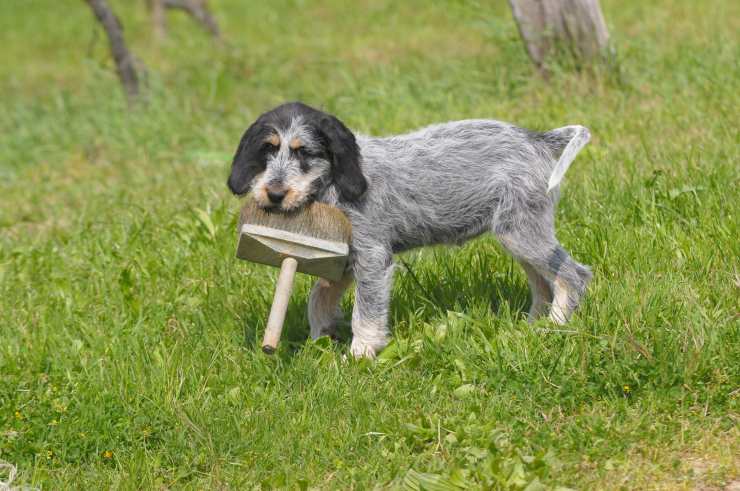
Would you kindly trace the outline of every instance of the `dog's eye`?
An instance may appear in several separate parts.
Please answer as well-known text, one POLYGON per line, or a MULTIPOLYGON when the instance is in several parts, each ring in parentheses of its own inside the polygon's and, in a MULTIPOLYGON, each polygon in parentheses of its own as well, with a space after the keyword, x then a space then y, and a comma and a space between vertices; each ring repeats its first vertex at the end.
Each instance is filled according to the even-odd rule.
POLYGON ((261 148, 263 151, 270 152, 277 150, 280 147, 277 145, 275 145, 269 141, 265 141, 267 142, 264 142, 261 148))
POLYGON ((310 157, 312 154, 303 146, 293 149, 293 150, 297 156, 301 157, 302 158, 310 157))

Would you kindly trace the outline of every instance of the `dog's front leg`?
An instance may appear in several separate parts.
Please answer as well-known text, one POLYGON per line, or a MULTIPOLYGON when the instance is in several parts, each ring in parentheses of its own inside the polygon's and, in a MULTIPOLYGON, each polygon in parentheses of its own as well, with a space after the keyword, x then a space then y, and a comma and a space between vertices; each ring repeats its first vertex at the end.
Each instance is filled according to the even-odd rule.
POLYGON ((356 283, 355 298, 355 303, 352 315, 352 329, 353 337, 351 345, 351 353, 356 358, 374 358, 389 342, 388 318, 390 297, 392 287, 393 271, 392 253, 390 249, 378 244, 374 246, 357 248, 353 266, 356 283))
POLYGON ((337 320, 341 318, 341 312, 339 305, 342 296, 345 291, 352 282, 352 275, 348 273, 341 280, 334 282, 323 279, 319 279, 314 285, 310 293, 308 305, 308 316, 311 336, 314 340, 322 336, 335 336, 337 320))

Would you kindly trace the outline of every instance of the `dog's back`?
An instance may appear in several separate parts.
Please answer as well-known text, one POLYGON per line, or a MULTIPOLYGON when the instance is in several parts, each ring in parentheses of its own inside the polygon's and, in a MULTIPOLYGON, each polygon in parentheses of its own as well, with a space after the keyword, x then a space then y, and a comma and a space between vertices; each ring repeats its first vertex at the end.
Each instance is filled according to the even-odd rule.
POLYGON ((553 199, 548 187, 557 173, 557 184, 575 155, 568 152, 566 165, 560 164, 570 143, 582 127, 567 127, 543 133, 534 132, 495 120, 465 120, 433 125, 404 135, 381 138, 360 136, 358 140, 363 158, 363 170, 370 183, 367 199, 366 213, 377 214, 377 222, 393 228, 395 250, 437 243, 459 243, 517 218, 518 213, 542 210, 552 205, 553 199), (388 216, 399 218, 388 222, 388 216))

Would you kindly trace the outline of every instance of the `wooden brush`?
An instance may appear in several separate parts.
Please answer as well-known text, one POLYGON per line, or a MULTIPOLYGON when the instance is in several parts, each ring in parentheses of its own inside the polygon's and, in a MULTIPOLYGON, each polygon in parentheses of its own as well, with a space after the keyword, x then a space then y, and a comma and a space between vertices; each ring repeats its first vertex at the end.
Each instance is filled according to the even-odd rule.
POLYGON ((261 209, 251 197, 241 210, 239 226, 239 238, 236 257, 254 262, 279 267, 280 271, 261 349, 269 355, 275 352, 281 333, 296 271, 322 277, 334 281, 340 280, 344 274, 348 259, 351 234, 351 225, 347 217, 337 208, 319 203, 313 203, 296 212, 269 212, 261 209))

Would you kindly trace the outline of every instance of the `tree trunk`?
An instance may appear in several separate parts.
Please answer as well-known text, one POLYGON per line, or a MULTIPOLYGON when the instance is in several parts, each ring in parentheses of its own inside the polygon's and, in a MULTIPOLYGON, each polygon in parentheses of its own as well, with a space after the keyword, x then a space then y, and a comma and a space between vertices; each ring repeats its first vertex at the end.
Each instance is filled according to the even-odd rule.
POLYGON ((149 6, 151 13, 155 37, 160 40, 164 38, 166 34, 166 22, 164 0, 149 0, 149 6))
POLYGON ((177 9, 183 10, 196 20, 207 31, 215 38, 220 38, 220 29, 215 19, 212 15, 208 6, 207 0, 153 0, 155 3, 161 1, 166 8, 177 9))
POLYGON ((604 54, 608 46, 609 35, 598 0, 509 0, 513 14, 529 55, 539 70, 545 73, 545 61, 560 49, 567 50, 577 61, 588 62, 604 54))
POLYGON ((121 23, 112 11, 105 0, 85 0, 92 10, 94 14, 106 31, 109 42, 111 53, 115 62, 118 75, 129 102, 133 102, 139 95, 139 80, 134 63, 134 59, 127 47, 123 35, 123 29, 121 23))

